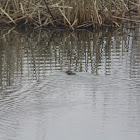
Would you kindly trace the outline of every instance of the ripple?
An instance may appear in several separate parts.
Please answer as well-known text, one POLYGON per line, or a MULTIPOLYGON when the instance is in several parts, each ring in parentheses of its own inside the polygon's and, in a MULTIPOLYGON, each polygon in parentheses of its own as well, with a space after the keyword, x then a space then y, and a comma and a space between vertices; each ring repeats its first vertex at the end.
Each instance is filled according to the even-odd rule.
MULTIPOLYGON (((139 124, 140 112, 139 105, 140 95, 139 50, 138 44, 133 37, 122 36, 110 33, 105 36, 101 33, 94 34, 90 32, 80 33, 82 32, 72 33, 65 39, 65 33, 57 35, 53 38, 48 47, 40 44, 49 44, 44 41, 49 41, 50 34, 46 36, 42 30, 39 38, 45 43, 35 42, 39 40, 35 34, 35 39, 31 37, 22 36, 22 42, 20 38, 10 47, 5 43, 5 45, 0 53, 0 64, 2 68, 0 72, 0 140, 24 140, 47 139, 52 140, 61 139, 86 140, 84 139, 93 140, 91 139, 101 140, 105 138, 109 140, 125 140, 123 139, 132 140, 130 139, 139 140, 140 136, 140 122, 139 124), (68 75, 64 72, 69 69, 72 70, 77 75, 68 75)), ((12 40, 16 36, 12 35, 12 40)))

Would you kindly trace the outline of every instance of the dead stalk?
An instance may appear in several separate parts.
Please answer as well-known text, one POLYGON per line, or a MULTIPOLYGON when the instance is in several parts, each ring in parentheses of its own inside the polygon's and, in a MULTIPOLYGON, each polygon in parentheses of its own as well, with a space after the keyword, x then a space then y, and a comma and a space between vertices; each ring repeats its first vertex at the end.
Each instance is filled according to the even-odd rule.
POLYGON ((92 26, 94 27, 95 25, 102 26, 109 24, 111 25, 109 26, 115 26, 113 25, 120 27, 123 23, 131 21, 136 22, 140 22, 139 20, 140 10, 140 0, 135 1, 133 0, 75 0, 77 1, 71 0, 23 0, 25 1, 19 0, 0 0, 0 21, 8 24, 12 23, 17 26, 19 22, 19 24, 25 24, 25 26, 32 25, 36 27, 47 25, 50 25, 54 27, 62 25, 65 26, 69 26, 73 31, 75 28, 92 26))

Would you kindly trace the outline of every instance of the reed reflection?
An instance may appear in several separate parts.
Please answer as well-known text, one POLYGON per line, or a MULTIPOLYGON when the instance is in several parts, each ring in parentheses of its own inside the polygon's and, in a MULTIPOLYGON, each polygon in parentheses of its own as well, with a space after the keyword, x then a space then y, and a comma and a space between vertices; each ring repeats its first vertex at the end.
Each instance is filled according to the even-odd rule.
POLYGON ((79 72, 88 72, 96 75, 101 74, 115 74, 122 64, 125 64, 125 68, 131 73, 128 75, 132 76, 139 77, 139 71, 138 73, 139 63, 138 65, 139 57, 139 49, 138 44, 139 40, 134 37, 132 37, 129 31, 114 31, 110 32, 108 31, 98 32, 80 31, 68 33, 68 32, 62 30, 48 31, 36 31, 30 33, 26 31, 23 33, 16 30, 10 30, 4 29, 6 30, 1 30, 1 36, 0 43, 1 47, 0 54, 0 83, 2 87, 13 85, 18 85, 26 79, 31 80, 38 80, 48 74, 54 71, 64 71, 68 69, 79 72), (137 73, 133 73, 136 69, 137 73), (136 67, 134 66, 136 63, 136 67))

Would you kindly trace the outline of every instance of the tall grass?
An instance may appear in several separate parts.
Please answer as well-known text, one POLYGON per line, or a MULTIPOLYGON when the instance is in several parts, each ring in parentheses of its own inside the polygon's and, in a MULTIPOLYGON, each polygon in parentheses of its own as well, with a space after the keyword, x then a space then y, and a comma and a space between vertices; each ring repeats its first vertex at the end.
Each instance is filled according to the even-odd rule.
POLYGON ((6 24, 10 25, 13 24, 17 26, 33 26, 38 28, 39 27, 43 26, 48 27, 48 26, 55 27, 59 26, 72 28, 71 29, 73 30, 77 28, 83 28, 91 26, 93 27, 110 26, 120 26, 126 22, 130 21, 139 22, 140 22, 140 0, 75 0, 77 1, 71 0, 1 0, 0 3, 0 23, 6 24))

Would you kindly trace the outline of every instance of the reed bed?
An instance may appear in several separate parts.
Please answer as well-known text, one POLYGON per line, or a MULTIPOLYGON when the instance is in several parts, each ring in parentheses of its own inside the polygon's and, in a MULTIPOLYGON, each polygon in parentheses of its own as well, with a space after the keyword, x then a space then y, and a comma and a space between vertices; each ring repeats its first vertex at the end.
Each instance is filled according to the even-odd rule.
POLYGON ((124 23, 129 22, 140 22, 140 0, 75 0, 77 1, 71 0, 1 0, 0 3, 0 24, 3 24, 19 26, 31 26, 36 28, 43 27, 51 27, 56 28, 58 27, 69 28, 73 30, 79 28, 83 28, 92 27, 94 28, 106 26, 113 27, 121 27, 124 23))

